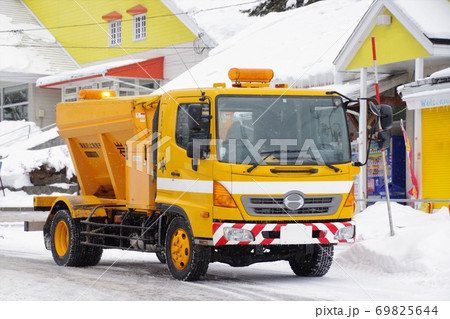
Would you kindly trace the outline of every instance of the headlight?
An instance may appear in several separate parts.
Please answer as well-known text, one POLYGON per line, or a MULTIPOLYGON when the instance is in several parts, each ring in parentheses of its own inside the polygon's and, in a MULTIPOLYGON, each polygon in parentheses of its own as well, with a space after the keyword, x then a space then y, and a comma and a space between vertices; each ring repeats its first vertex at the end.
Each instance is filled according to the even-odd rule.
POLYGON ((339 240, 346 240, 354 238, 355 232, 355 226, 353 225, 342 228, 340 228, 336 233, 334 237, 334 239, 339 240))
POLYGON ((254 241, 254 237, 252 233, 248 230, 238 228, 226 227, 223 229, 225 238, 229 241, 245 241, 249 242, 250 241, 254 241))

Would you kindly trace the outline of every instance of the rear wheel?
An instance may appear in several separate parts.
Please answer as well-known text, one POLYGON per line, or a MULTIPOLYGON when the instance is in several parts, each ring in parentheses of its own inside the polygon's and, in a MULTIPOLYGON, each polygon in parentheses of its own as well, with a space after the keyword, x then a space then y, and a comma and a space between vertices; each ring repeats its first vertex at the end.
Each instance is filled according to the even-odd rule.
POLYGON ((161 263, 164 264, 166 263, 166 259, 165 252, 163 251, 158 251, 157 253, 156 251, 156 256, 161 263))
POLYGON ((166 260, 169 270, 174 278, 186 281, 194 281, 206 273, 209 263, 211 253, 209 247, 195 245, 191 228, 188 222, 186 222, 182 217, 177 217, 172 220, 167 231, 165 252, 166 260))
POLYGON ((59 210, 55 215, 52 222, 50 234, 51 238, 51 248, 54 261, 61 266, 71 266, 76 267, 89 266, 93 266, 98 264, 102 256, 103 251, 103 247, 87 246, 81 244, 81 235, 82 225, 79 220, 73 218, 68 210, 59 210))
POLYGON ((83 246, 84 251, 85 249, 83 260, 80 265, 81 266, 93 266, 97 265, 100 261, 102 256, 103 250, 103 248, 101 247, 87 246, 83 246))
POLYGON ((72 218, 68 210, 58 210, 56 213, 52 222, 50 234, 51 236, 51 248, 54 261, 61 266, 81 266, 83 261, 84 250, 80 240, 80 223, 72 218))
POLYGON ((298 251, 296 255, 288 261, 291 267, 291 268, 297 276, 314 277, 319 277, 323 276, 327 273, 331 266, 333 258, 334 250, 334 245, 321 245, 315 244, 298 251))

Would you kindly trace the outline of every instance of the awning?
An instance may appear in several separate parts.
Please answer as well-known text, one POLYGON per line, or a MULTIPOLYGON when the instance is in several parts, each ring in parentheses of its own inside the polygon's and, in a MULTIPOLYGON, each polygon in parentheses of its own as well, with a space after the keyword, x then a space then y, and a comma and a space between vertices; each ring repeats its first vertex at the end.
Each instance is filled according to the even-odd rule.
POLYGON ((96 78, 105 77, 116 77, 139 78, 164 79, 164 57, 155 58, 146 60, 125 60, 101 64, 78 69, 78 70, 66 72, 60 74, 49 76, 39 78, 36 82, 36 87, 47 88, 60 88, 69 83, 74 83, 96 78))
POLYGON ((446 106, 450 106, 450 68, 432 74, 429 78, 406 84, 398 88, 399 93, 402 95, 402 99, 406 102, 409 110, 413 110, 437 107, 446 106))
POLYGON ((450 106, 450 82, 446 88, 437 89, 431 88, 427 90, 416 93, 407 94, 404 90, 402 98, 407 104, 407 108, 410 110, 438 107, 445 106, 450 106))

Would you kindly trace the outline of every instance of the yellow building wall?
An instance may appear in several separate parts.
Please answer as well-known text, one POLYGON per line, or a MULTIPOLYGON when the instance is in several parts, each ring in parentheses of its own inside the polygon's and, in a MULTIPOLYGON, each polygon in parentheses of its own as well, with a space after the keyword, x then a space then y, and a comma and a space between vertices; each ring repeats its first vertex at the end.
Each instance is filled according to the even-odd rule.
POLYGON ((182 43, 193 41, 197 38, 181 21, 178 17, 159 0, 145 0, 141 1, 131 0, 91 0, 63 1, 22 0, 74 59, 77 63, 82 64, 126 55, 182 43), (145 40, 134 42, 133 37, 132 20, 133 16, 125 11, 139 4, 148 9, 147 16, 147 36, 145 40), (109 47, 108 22, 101 17, 115 10, 122 15, 122 45, 115 47, 109 47))
MULTIPOLYGON (((450 199, 450 105, 443 107, 422 109, 422 198, 427 199, 450 199)), ((433 208, 438 208, 449 205, 447 203, 433 203, 433 208)))
POLYGON ((384 14, 392 16, 391 25, 376 25, 369 34, 369 35, 364 42, 347 67, 346 70, 350 70, 373 66, 373 61, 371 37, 375 35, 377 62, 378 65, 391 63, 408 60, 412 60, 416 58, 430 56, 430 54, 409 32, 387 9, 384 14))

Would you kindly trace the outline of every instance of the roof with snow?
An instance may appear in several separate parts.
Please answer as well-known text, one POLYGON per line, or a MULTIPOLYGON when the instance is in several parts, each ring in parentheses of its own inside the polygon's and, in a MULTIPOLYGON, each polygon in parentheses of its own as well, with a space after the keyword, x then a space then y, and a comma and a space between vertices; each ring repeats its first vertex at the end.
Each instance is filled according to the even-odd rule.
MULTIPOLYGON (((231 84, 227 76, 228 70, 233 67, 273 68, 275 75, 273 81, 287 83, 293 87, 324 87, 336 89, 345 94, 359 94, 359 72, 347 72, 346 67, 376 24, 378 16, 386 10, 392 11, 410 35, 411 43, 422 49, 421 54, 433 56, 432 62, 427 60, 427 65, 448 65, 448 50, 447 39, 450 39, 450 3, 446 0, 431 0, 427 1, 415 0, 342 0, 338 1, 322 1, 303 7, 280 13, 273 13, 259 19, 239 33, 225 41, 209 53, 209 57, 174 80, 165 85, 159 92, 184 87, 200 87, 209 86, 217 82, 225 82, 231 84), (343 55, 347 60, 341 61, 343 55)), ((409 81, 408 72, 414 70, 414 57, 407 57, 408 62, 393 64, 395 68, 388 68, 391 64, 382 65, 380 75, 380 86, 388 89, 409 81)), ((373 63, 371 52, 367 55, 371 67, 373 63)), ((393 52, 379 52, 380 56, 384 53, 391 57, 393 52)), ((369 81, 373 75, 369 74, 369 81)))
MULTIPOLYGON (((414 59, 420 57, 434 57, 437 65, 442 64, 442 57, 450 57, 450 2, 446 0, 375 0, 368 9, 334 61, 338 70, 352 70, 362 67, 373 67, 373 62, 370 41, 371 36, 375 37, 377 52, 377 65, 384 65, 380 71, 391 72, 399 69, 398 65, 391 69, 387 64, 414 59)), ((402 69, 407 67, 403 64, 402 69)))
POLYGON ((59 88, 68 83, 83 81, 95 78, 106 77, 104 76, 113 77, 147 78, 162 79, 163 77, 163 71, 164 57, 155 58, 146 60, 138 59, 129 59, 95 65, 78 69, 77 70, 64 72, 60 74, 48 76, 40 78, 36 81, 36 86, 44 88, 59 88))
POLYGON ((163 91, 182 87, 211 86, 217 82, 225 82, 232 85, 227 76, 229 69, 234 67, 255 68, 273 68, 275 75, 273 81, 287 83, 294 87, 309 87, 335 83, 335 75, 333 60, 370 5, 371 0, 342 0, 338 1, 322 1, 303 7, 280 13, 273 13, 261 18, 239 33, 225 41, 209 53, 209 57, 164 86, 163 91))
POLYGON ((38 22, 21 1, 17 0, 2 0, 2 4, 0 7, 0 81, 11 81, 24 82, 33 81, 40 76, 74 69, 78 66, 63 49, 58 44, 52 35, 44 28, 38 22))
POLYGON ((438 71, 423 79, 406 84, 399 87, 398 91, 402 96, 402 98, 407 104, 408 109, 413 110, 417 109, 430 108, 444 106, 450 106, 450 67, 445 69, 438 71))

